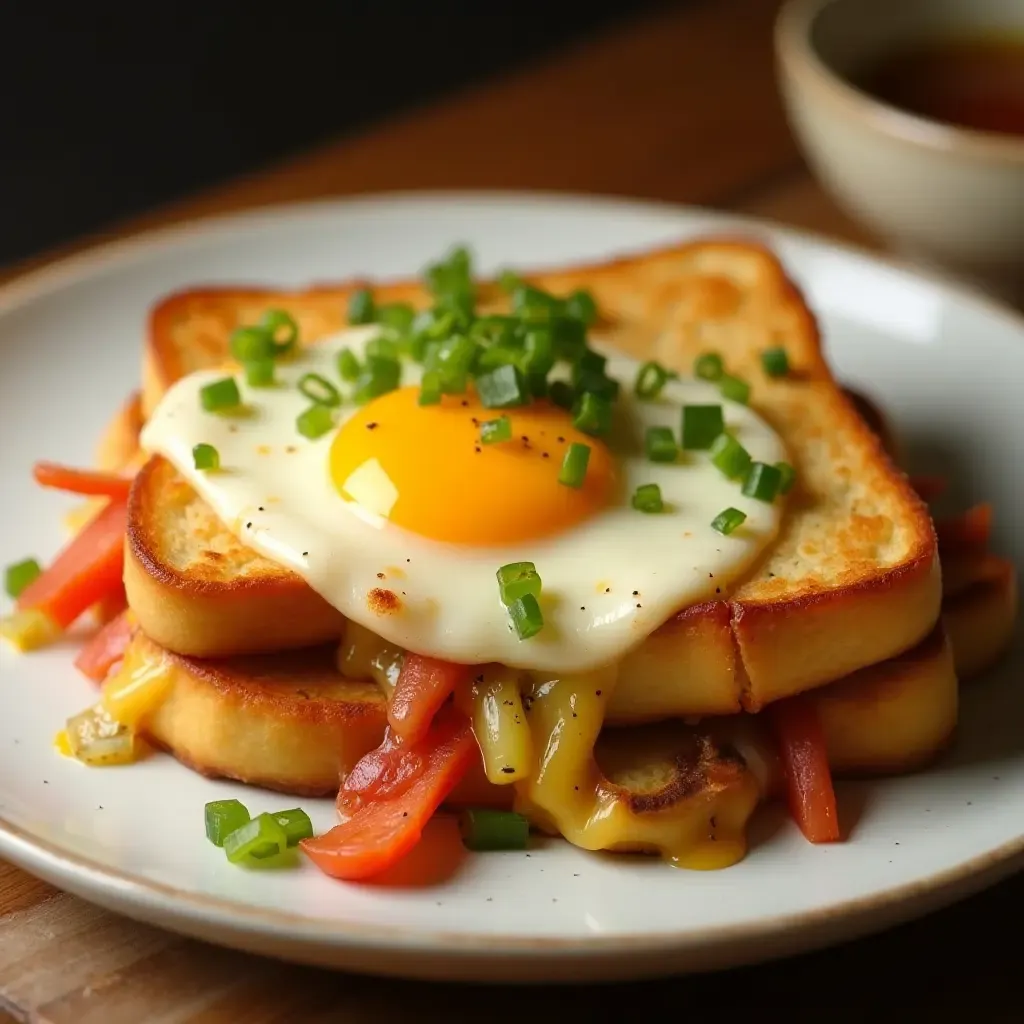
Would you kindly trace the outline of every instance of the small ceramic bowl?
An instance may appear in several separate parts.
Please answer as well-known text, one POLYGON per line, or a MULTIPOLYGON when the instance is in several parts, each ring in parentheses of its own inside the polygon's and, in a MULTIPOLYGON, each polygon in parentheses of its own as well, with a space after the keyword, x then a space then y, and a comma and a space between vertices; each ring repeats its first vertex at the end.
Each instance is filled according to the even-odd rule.
POLYGON ((959 128, 920 117, 889 105, 858 89, 851 79, 895 50, 930 40, 1008 32, 1024 36, 1024 1, 1014 0, 789 0, 778 15, 775 40, 781 89, 792 128, 816 176, 838 204, 899 252, 922 262, 943 267, 1012 298, 1024 296, 1024 137, 959 128))

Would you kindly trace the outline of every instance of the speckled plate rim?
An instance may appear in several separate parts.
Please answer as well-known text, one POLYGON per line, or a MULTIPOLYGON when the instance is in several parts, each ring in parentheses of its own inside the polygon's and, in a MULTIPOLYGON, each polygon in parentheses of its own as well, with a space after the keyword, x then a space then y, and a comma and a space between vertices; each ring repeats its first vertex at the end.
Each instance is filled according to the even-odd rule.
MULTIPOLYGON (((603 981, 715 969, 778 958, 869 934, 939 909, 994 884, 1024 868, 1024 835, 932 875, 811 911, 777 915, 752 922, 628 936, 588 936, 583 939, 554 939, 544 936, 492 937, 434 930, 413 933, 398 926, 353 926, 202 896, 109 867, 34 836, 0 815, 0 856, 52 884, 117 912, 197 938, 302 962, 351 968, 377 974, 436 979, 534 982, 595 980, 595 964, 603 981), (393 966, 382 953, 400 954, 393 966), (534 969, 528 977, 521 974, 525 964, 534 969), (493 968, 504 957, 505 967, 493 968)), ((277 205, 161 228, 119 241, 104 243, 25 274, 0 287, 0 317, 30 301, 151 253, 172 249, 197 234, 208 240, 219 234, 318 211, 363 210, 409 202, 465 202, 553 204, 588 202, 608 211, 689 218, 703 230, 801 243, 895 269, 933 285, 988 317, 1002 320, 1024 336, 1024 318, 974 289, 814 233, 793 230, 767 220, 736 217, 697 207, 568 193, 451 190, 380 193, 359 197, 277 205)))

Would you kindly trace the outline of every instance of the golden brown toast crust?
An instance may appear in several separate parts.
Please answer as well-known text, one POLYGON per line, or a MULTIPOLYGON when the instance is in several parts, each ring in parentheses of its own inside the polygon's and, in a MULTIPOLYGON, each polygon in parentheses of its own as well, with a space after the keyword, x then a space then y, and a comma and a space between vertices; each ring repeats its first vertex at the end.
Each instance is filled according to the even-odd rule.
MULTIPOLYGON (((594 338, 637 357, 654 358, 688 372, 697 354, 715 349, 752 384, 752 405, 782 434, 799 474, 780 537, 766 559, 724 599, 702 608, 715 624, 728 618, 729 632, 716 630, 718 677, 715 688, 752 710, 908 650, 931 630, 939 613, 941 588, 934 531, 927 509, 889 459, 879 441, 835 383, 824 360, 813 316, 773 255, 753 243, 711 239, 596 264, 525 276, 534 283, 560 295, 582 286, 592 291, 603 316, 594 338), (793 372, 786 380, 770 379, 761 368, 760 351, 784 341, 793 372)), ((164 300, 152 311, 145 361, 144 409, 151 409, 165 389, 183 374, 226 359, 231 330, 256 319, 270 306, 287 308, 298 319, 304 340, 311 341, 342 328, 347 298, 362 281, 298 292, 209 288, 179 293, 164 300)), ((215 582, 168 573, 159 545, 142 543, 145 527, 133 522, 129 545, 128 596, 150 634, 186 653, 208 654, 216 633, 236 642, 241 628, 225 620, 189 636, 196 617, 185 608, 201 590, 207 613, 235 615, 230 581, 215 582), (160 586, 146 589, 145 575, 155 577, 160 586)), ((425 303, 424 291, 416 281, 379 285, 378 300, 425 303)), ((663 626, 683 638, 696 634, 693 611, 663 626)), ((305 615, 289 619, 295 644, 314 641, 305 615)), ((499 290, 487 282, 480 287, 482 309, 498 308, 499 290)), ((269 574, 267 589, 282 594, 280 575, 269 574)), ((246 591, 247 602, 257 597, 257 586, 246 591)))

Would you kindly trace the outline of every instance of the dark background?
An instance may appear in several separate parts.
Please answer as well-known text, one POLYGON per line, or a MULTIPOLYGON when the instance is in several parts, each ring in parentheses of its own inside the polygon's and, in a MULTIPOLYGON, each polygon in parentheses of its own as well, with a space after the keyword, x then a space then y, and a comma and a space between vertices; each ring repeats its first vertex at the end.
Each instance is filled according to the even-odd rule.
POLYGON ((355 132, 383 118, 530 63, 652 9, 669 6, 672 0, 606 0, 509 3, 471 2, 396 3, 392 0, 305 3, 215 0, 205 3, 64 3, 0 0, 0 264, 12 262, 175 198, 273 162, 321 142, 355 132))

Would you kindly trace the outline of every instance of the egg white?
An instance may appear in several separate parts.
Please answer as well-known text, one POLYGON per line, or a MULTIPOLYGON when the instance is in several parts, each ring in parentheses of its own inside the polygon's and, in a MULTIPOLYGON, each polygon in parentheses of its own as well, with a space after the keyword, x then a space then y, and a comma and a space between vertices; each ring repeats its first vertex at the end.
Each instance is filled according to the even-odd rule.
MULTIPOLYGON (((461 663, 499 662, 515 667, 555 672, 584 671, 616 660, 680 609, 723 594, 773 540, 780 526, 782 501, 769 504, 742 495, 739 483, 726 479, 702 452, 685 452, 675 464, 652 463, 645 458, 643 440, 648 425, 670 426, 678 436, 682 404, 723 404, 727 426, 756 460, 773 463, 786 458, 783 444, 767 424, 747 407, 723 400, 714 386, 691 378, 669 382, 656 402, 640 401, 631 389, 639 365, 624 357, 610 357, 607 372, 623 384, 610 445, 623 483, 621 503, 606 507, 572 529, 540 540, 488 548, 439 543, 394 526, 374 507, 372 478, 363 507, 341 497, 330 476, 329 455, 338 428, 357 410, 349 398, 338 411, 336 428, 314 441, 303 438, 295 427, 296 418, 310 403, 295 386, 303 373, 317 372, 346 391, 336 373, 337 352, 346 345, 359 355, 377 328, 352 329, 318 343, 278 367, 278 387, 252 390, 237 376, 245 407, 242 416, 203 412, 198 392, 225 371, 201 371, 180 380, 167 393, 142 432, 142 447, 167 459, 211 506, 228 528, 254 550, 297 573, 342 614, 405 649, 461 663), (499 565, 516 561, 534 561, 543 583, 544 630, 522 642, 511 628, 494 576, 499 565), (667 507, 661 514, 642 514, 628 504, 637 485, 658 483, 667 507), (727 537, 709 526, 717 514, 731 505, 748 515, 742 529, 727 537), (191 450, 198 443, 212 444, 220 453, 220 471, 196 471, 191 450), (370 593, 387 589, 399 599, 399 610, 385 611, 370 593)), ((418 383, 420 366, 404 362, 402 384, 418 383)))

